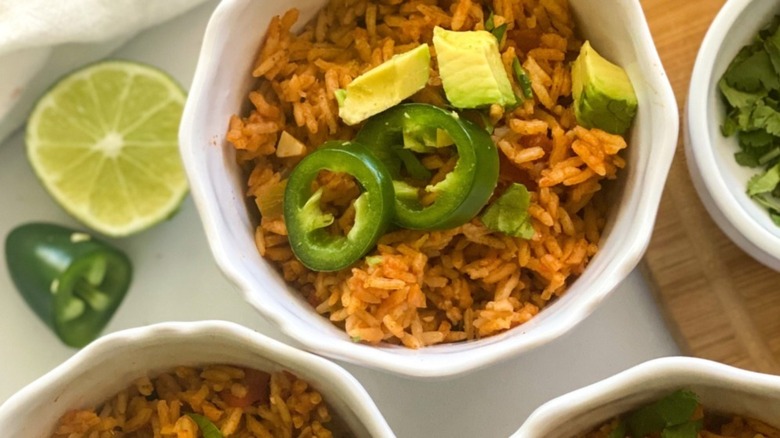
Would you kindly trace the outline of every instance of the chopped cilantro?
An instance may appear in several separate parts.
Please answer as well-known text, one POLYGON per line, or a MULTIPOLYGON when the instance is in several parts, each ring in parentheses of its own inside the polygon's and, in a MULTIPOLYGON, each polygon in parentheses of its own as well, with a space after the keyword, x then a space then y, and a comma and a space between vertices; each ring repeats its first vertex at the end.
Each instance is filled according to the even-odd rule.
POLYGON ((505 23, 495 28, 491 33, 495 36, 500 44, 502 40, 505 33, 507 29, 507 23, 505 23))
POLYGON ((488 228, 494 231, 502 232, 508 235, 525 239, 529 239, 533 237, 535 231, 531 224, 530 216, 528 212, 528 208, 530 204, 530 194, 523 184, 512 183, 495 202, 488 207, 481 217, 483 224, 488 228))
POLYGON ((779 227, 780 227, 780 213, 770 211, 770 217, 775 224, 779 227))
POLYGON ((497 40, 500 44, 507 29, 507 22, 499 26, 495 26, 495 22, 494 13, 491 11, 484 25, 485 30, 491 33, 497 40))
POLYGON ((661 438, 696 438, 699 426, 696 425, 692 418, 698 405, 698 398, 694 393, 688 390, 679 390, 653 403, 638 409, 630 414, 627 419, 627 427, 632 437, 642 437, 661 434, 661 438), (693 422, 694 426, 688 425, 693 422))
POLYGON ((702 428, 703 425, 701 421, 689 421, 675 426, 671 426, 664 429, 661 434, 661 438, 694 438, 698 437, 698 433, 702 428))
POLYGON ((198 414, 192 413, 186 414, 197 424, 198 428, 202 434, 204 438, 223 438, 221 431, 206 417, 198 414))
POLYGON ((759 166, 759 160, 752 155, 748 153, 743 151, 738 151, 740 152, 735 153, 735 159, 738 164, 742 166, 749 167, 755 167, 759 166))
POLYGON ((524 100, 533 97, 533 92, 531 86, 531 82, 530 78, 525 70, 522 66, 518 58, 515 58, 512 63, 512 67, 515 78, 520 86, 522 90, 522 95, 520 100, 524 100))
POLYGON ((778 164, 761 174, 756 175, 752 177, 748 184, 748 194, 751 196, 767 193, 771 193, 777 186, 780 181, 780 164, 778 164))
POLYGON ((724 136, 737 135, 740 149, 735 155, 735 159, 739 165, 763 169, 749 181, 747 191, 750 196, 761 205, 767 208, 774 223, 780 226, 780 157, 780 15, 776 15, 770 24, 760 31, 752 43, 742 48, 732 61, 718 83, 718 88, 727 107, 727 112, 720 130, 724 136))
POLYGON ((754 200, 767 209, 773 222, 779 226, 778 219, 780 219, 780 196, 777 195, 780 190, 780 161, 764 173, 753 176, 748 183, 748 188, 747 192, 754 200))
POLYGON ((625 421, 621 420, 620 420, 616 428, 612 430, 608 436, 608 438, 625 438, 626 434, 626 425, 625 421))

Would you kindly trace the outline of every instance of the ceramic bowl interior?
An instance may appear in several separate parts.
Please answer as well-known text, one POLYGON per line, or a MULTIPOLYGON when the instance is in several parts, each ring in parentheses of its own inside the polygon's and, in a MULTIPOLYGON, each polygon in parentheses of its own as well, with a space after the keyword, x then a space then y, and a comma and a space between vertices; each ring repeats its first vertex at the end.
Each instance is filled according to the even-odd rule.
POLYGON ((393 436, 392 432, 370 397, 356 380, 342 368, 322 358, 292 348, 236 324, 224 322, 208 321, 192 323, 165 323, 117 332, 103 337, 89 345, 61 365, 15 394, 0 406, 0 428, 5 436, 50 436, 60 416, 71 409, 95 407, 131 384, 133 380, 146 375, 150 377, 178 366, 200 366, 210 364, 229 364, 248 367, 268 372, 288 370, 309 383, 321 392, 338 421, 338 430, 352 430, 356 436, 393 436))
POLYGON ((261 2, 249 0, 223 0, 208 26, 201 55, 180 131, 182 154, 192 190, 215 259, 226 276, 234 282, 249 303, 307 349, 334 358, 413 377, 443 377, 467 372, 510 357, 552 340, 569 330, 591 312, 635 267, 647 246, 678 135, 677 108, 672 91, 656 52, 639 3, 619 0, 572 0, 572 8, 581 31, 602 54, 627 69, 638 96, 639 110, 630 134, 627 169, 610 188, 613 208, 598 252, 584 273, 561 298, 528 323, 502 334, 473 342, 435 346, 416 351, 390 345, 372 346, 352 342, 344 332, 316 313, 297 292, 288 287, 274 268, 260 257, 254 243, 255 220, 246 205, 245 185, 225 136, 229 117, 247 109, 247 95, 254 85, 249 73, 269 19, 293 6, 300 9, 299 24, 308 21, 325 2, 320 0, 299 0, 287 2, 261 2))
POLYGON ((740 247, 759 261, 776 270, 780 270, 780 228, 772 222, 766 210, 746 194, 748 180, 760 170, 741 166, 734 160, 734 153, 740 150, 736 136, 724 137, 719 130, 726 113, 726 106, 721 97, 717 84, 733 58, 780 10, 780 1, 729 0, 715 18, 704 39, 695 63, 685 114, 686 122, 686 151, 689 169, 695 186, 706 208, 720 228, 740 247))
POLYGON ((683 388, 693 390, 698 396, 703 406, 716 411, 754 418, 776 427, 780 427, 777 413, 780 412, 780 377, 747 371, 707 360, 683 357, 672 357, 649 361, 592 385, 553 399, 536 410, 512 438, 568 438, 589 431, 616 416, 657 400, 674 391, 683 388))

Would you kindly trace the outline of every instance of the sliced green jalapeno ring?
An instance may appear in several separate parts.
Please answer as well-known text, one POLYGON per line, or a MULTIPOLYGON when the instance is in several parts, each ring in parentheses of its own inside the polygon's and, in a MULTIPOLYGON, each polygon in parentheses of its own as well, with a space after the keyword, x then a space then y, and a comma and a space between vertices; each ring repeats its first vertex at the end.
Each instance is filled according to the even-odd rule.
POLYGON ((308 268, 317 271, 334 271, 348 267, 372 249, 390 224, 393 214, 393 190, 391 177, 385 166, 364 145, 354 142, 330 141, 308 155, 295 167, 290 175, 285 191, 284 216, 291 248, 296 257, 308 268), (362 192, 354 202, 355 214, 354 225, 344 237, 330 232, 327 228, 334 220, 333 215, 323 212, 320 206, 322 188, 312 193, 312 184, 319 173, 323 170, 351 175, 358 182, 362 192))
POLYGON ((17 289, 31 308, 58 336, 66 344, 73 347, 82 347, 97 337, 120 305, 131 283, 132 267, 129 258, 119 250, 85 233, 57 225, 45 223, 31 223, 17 227, 7 236, 5 246, 6 260, 10 275, 17 289))
POLYGON ((369 119, 358 133, 355 140, 364 144, 392 169, 398 169, 398 165, 392 157, 392 149, 414 137, 420 138, 422 143, 437 147, 429 140, 442 130, 457 148, 458 160, 455 167, 441 182, 425 187, 425 191, 437 194, 434 202, 426 207, 421 204, 416 189, 400 180, 400 171, 393 172, 396 194, 394 223, 405 228, 426 230, 451 228, 467 222, 477 215, 487 202, 496 186, 499 172, 499 157, 496 147, 488 133, 454 113, 432 105, 422 104, 403 104, 392 108, 369 119))

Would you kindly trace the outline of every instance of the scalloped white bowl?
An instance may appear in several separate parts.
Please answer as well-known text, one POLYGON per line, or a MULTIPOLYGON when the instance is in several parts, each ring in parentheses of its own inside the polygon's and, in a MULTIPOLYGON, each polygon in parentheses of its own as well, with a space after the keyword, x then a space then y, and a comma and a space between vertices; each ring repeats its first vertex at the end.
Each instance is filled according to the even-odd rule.
POLYGON ((429 347, 417 351, 389 345, 371 346, 352 342, 346 334, 314 311, 258 253, 253 239, 255 224, 247 210, 244 183, 225 135, 230 115, 244 111, 253 82, 250 73, 255 56, 270 18, 293 6, 300 8, 302 23, 313 17, 325 0, 302 0, 283 2, 240 0, 222 0, 208 26, 194 80, 181 124, 180 145, 192 192, 216 261, 227 277, 236 285, 247 301, 265 317, 309 350, 330 357, 361 365, 414 377, 429 378, 457 375, 527 352, 562 335, 586 317, 626 277, 639 261, 649 242, 661 194, 674 152, 678 133, 678 111, 672 91, 657 54, 639 2, 619 0, 573 0, 572 5, 581 30, 601 53, 624 67, 633 81, 639 99, 639 111, 629 138, 628 167, 611 187, 614 206, 598 253, 584 273, 570 288, 564 296, 528 323, 502 334, 477 341, 429 347))
POLYGON ((727 138, 720 133, 720 126, 725 116, 726 109, 716 85, 734 57, 780 10, 780 1, 729 0, 722 7, 707 32, 698 53, 692 74, 685 114, 685 151, 689 170, 695 187, 705 207, 718 226, 733 242, 759 262, 780 272, 780 228, 772 222, 766 210, 755 202, 746 193, 747 181, 760 170, 740 166, 734 159, 734 153, 740 150, 735 136, 727 138))
POLYGON ((165 371, 179 365, 192 366, 226 363, 271 372, 287 370, 305 380, 320 391, 334 414, 357 436, 393 437, 394 435, 371 398, 358 381, 342 368, 320 357, 293 348, 237 324, 219 321, 163 323, 116 332, 102 337, 90 344, 59 366, 22 389, 0 405, 0 429, 5 437, 39 437, 50 436, 60 416, 70 409, 92 407, 108 399, 140 377, 165 371))
POLYGON ((775 427, 780 427, 780 376, 752 372, 708 360, 686 357, 669 357, 648 361, 601 381, 551 400, 535 410, 512 438, 569 438, 588 431, 616 416, 658 399, 678 389, 692 389, 698 396, 703 406, 717 411, 759 419, 775 427))

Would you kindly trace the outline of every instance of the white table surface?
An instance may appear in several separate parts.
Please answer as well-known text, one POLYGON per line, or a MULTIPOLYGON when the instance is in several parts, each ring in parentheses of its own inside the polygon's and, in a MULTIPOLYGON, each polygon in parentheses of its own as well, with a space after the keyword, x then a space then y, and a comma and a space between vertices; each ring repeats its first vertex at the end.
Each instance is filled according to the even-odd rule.
MULTIPOLYGON (((398 437, 505 437, 512 433, 535 408, 553 397, 596 381, 649 359, 680 354, 670 336, 645 280, 638 271, 634 271, 598 310, 567 335, 526 355, 448 381, 427 383, 342 363, 366 387, 398 437)), ((127 297, 107 328, 107 332, 164 321, 219 319, 233 321, 288 343, 293 342, 259 316, 250 306, 244 303, 232 285, 223 277, 214 263, 193 204, 189 198, 173 219, 138 235, 113 242, 128 253, 134 263, 135 277, 127 297)), ((30 310, 12 285, 7 270, 4 253, 0 253, 0 376, 0 402, 72 355, 76 350, 65 347, 30 310)), ((24 155, 23 132, 18 132, 0 146, 0 236, 3 240, 12 228, 26 222, 42 220, 78 227, 77 223, 55 204, 36 179, 24 155)), ((147 31, 120 48, 112 57, 142 61, 163 68, 185 85, 191 83, 205 25, 217 2, 212 1, 172 21, 147 31)))

